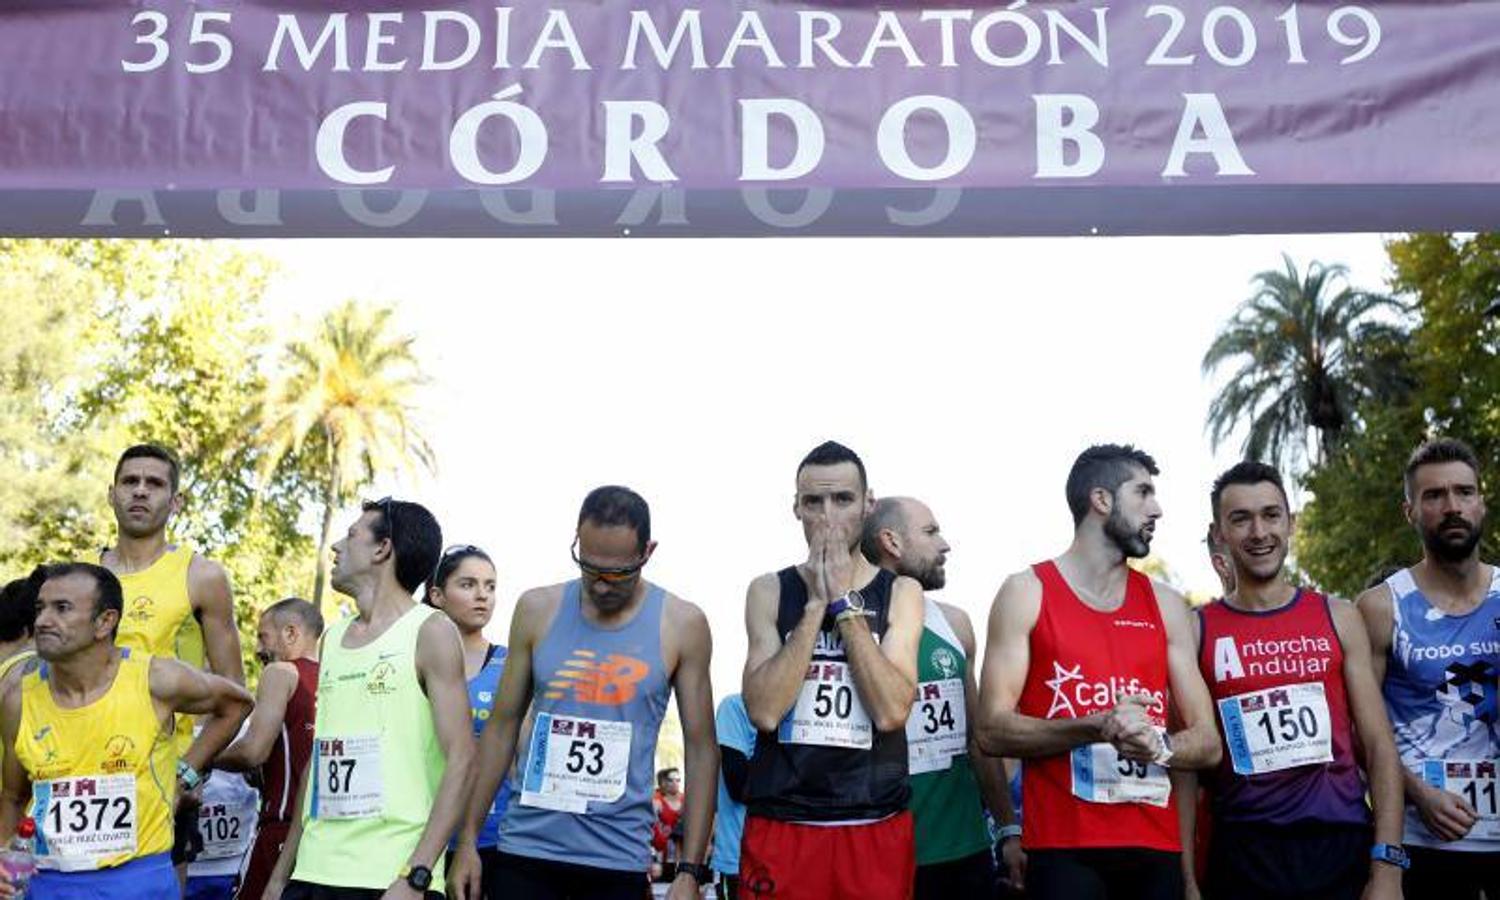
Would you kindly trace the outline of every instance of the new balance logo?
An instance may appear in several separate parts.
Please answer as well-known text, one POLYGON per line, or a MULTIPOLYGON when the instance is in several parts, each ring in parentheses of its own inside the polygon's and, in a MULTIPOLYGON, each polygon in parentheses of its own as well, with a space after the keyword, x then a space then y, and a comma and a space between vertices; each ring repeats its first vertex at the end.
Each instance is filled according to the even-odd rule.
POLYGON ((547 683, 547 689, 542 696, 547 699, 563 699, 570 691, 575 702, 615 706, 624 705, 636 696, 637 686, 650 672, 650 666, 642 660, 618 654, 609 654, 601 661, 593 651, 575 650, 572 655, 547 683))

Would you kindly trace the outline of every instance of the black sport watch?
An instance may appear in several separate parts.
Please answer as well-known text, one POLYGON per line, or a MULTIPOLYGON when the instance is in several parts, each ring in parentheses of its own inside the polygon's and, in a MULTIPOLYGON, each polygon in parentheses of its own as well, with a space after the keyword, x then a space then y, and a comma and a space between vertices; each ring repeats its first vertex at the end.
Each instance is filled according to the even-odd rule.
POLYGON ((702 863, 679 862, 676 869, 678 874, 687 874, 694 879, 699 888, 713 882, 713 872, 710 867, 702 863))
POLYGON ((410 887, 419 892, 425 892, 432 883, 432 872, 429 867, 418 865, 408 867, 404 873, 405 881, 410 887))

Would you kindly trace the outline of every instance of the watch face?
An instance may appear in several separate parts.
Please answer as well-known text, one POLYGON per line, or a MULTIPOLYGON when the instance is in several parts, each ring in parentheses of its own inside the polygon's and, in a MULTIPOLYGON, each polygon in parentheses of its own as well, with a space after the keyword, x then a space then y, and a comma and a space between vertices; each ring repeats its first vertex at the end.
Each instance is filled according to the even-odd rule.
POLYGON ((408 884, 413 888, 420 891, 424 891, 430 886, 432 879, 432 875, 431 870, 426 867, 417 866, 412 868, 406 879, 408 884))
POLYGON ((858 611, 863 611, 865 604, 863 597, 858 591, 851 590, 846 595, 850 609, 858 611))

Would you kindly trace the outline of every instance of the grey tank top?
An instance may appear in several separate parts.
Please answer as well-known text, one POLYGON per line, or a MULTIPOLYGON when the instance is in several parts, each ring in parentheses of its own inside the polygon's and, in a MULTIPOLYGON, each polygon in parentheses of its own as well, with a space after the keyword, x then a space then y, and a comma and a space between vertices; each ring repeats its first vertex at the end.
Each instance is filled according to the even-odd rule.
POLYGON ((581 582, 567 584, 557 615, 532 656, 531 733, 522 733, 518 746, 514 794, 501 822, 498 848, 507 853, 614 870, 644 872, 648 869, 656 742, 669 697, 670 683, 662 658, 660 636, 665 592, 649 583, 641 608, 630 622, 619 629, 603 629, 586 621, 581 610, 581 582))

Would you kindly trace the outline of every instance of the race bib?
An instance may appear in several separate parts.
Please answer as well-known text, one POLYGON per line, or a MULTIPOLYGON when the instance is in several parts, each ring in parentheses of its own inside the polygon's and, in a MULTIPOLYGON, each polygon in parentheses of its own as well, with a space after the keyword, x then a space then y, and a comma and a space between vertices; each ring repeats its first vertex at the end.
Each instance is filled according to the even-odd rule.
POLYGON ((609 804, 620 800, 626 789, 632 741, 632 726, 630 722, 606 721, 539 712, 532 733, 519 802, 523 805, 586 815, 589 802, 609 804))
POLYGON ((1484 840, 1500 840, 1500 804, 1497 800, 1497 760, 1472 760, 1450 759, 1446 760, 1428 760, 1424 762, 1423 775, 1424 781, 1436 788, 1462 796, 1475 810, 1479 817, 1466 837, 1484 840))
POLYGON ((137 848, 136 778, 133 774, 103 776, 60 778, 33 784, 33 815, 39 831, 38 850, 38 867, 70 871, 94 869, 103 861, 112 857, 134 855, 137 848))
POLYGON ((224 803, 205 803, 200 809, 198 825, 203 842, 203 849, 197 858, 203 860, 232 858, 242 856, 253 837, 251 824, 233 807, 224 803))
POLYGON ((809 667, 794 706, 780 724, 777 737, 781 743, 787 743, 866 750, 873 746, 873 724, 858 695, 849 665, 845 662, 814 662, 809 667))
POLYGON ((311 816, 320 819, 352 819, 371 818, 380 815, 384 806, 380 738, 374 735, 323 739, 316 739, 315 761, 311 816))
POLYGON ((1240 694, 1217 702, 1234 773, 1241 775, 1262 774, 1305 765, 1331 762, 1333 758, 1330 716, 1323 684, 1304 683, 1240 694))
POLYGON ((964 683, 960 678, 920 683, 918 697, 906 724, 906 732, 909 761, 909 773, 913 775, 950 769, 953 758, 967 753, 967 730, 964 683))
POLYGON ((1170 782, 1166 768, 1151 763, 1129 760, 1120 757, 1114 745, 1107 743, 1096 743, 1073 749, 1071 754, 1072 790, 1075 797, 1088 802, 1113 804, 1128 803, 1144 803, 1159 807, 1167 807, 1170 794, 1170 782))

